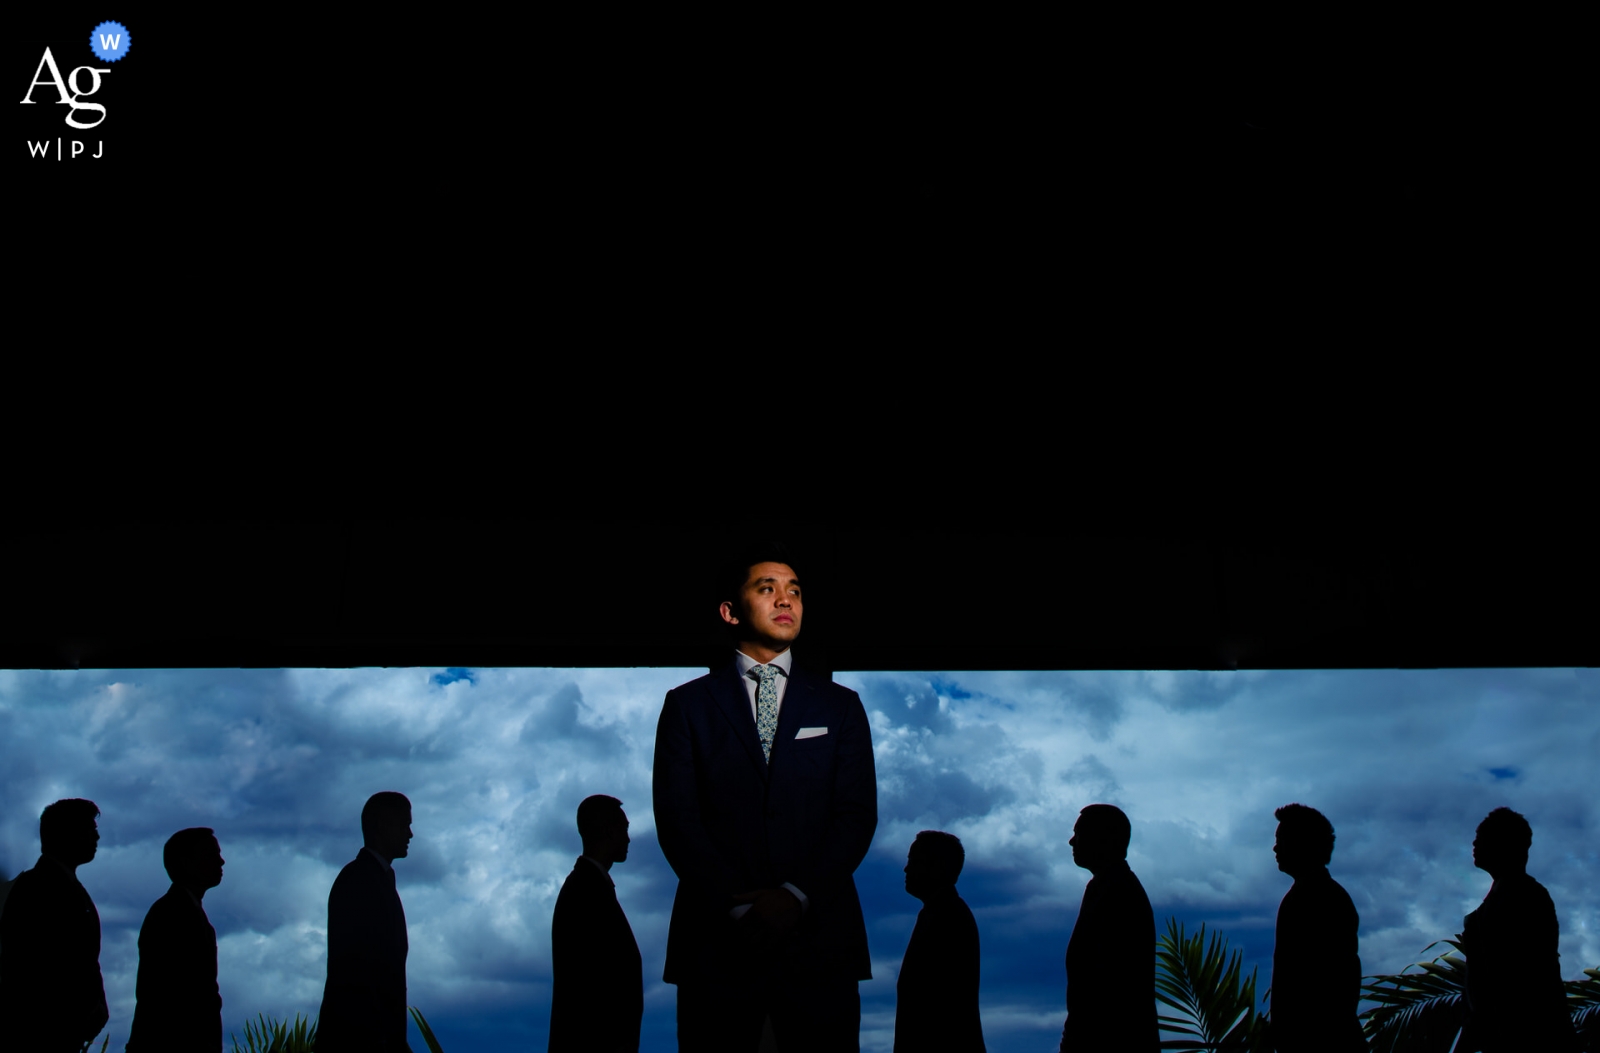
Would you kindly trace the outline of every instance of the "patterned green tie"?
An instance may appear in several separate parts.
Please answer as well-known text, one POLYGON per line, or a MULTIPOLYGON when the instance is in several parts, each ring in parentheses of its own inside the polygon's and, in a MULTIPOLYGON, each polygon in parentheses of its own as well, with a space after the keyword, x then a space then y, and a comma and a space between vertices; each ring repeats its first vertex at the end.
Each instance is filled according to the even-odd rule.
POLYGON ((770 752, 775 735, 778 716, 778 679, 782 675, 779 669, 772 665, 756 666, 760 678, 757 696, 756 724, 765 759, 770 764, 770 752))

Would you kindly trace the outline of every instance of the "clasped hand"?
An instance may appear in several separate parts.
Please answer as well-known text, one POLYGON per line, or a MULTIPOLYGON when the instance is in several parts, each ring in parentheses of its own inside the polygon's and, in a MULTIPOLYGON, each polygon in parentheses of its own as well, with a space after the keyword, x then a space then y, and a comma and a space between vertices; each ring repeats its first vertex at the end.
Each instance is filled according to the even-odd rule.
POLYGON ((737 894, 732 898, 735 904, 752 904, 751 909, 744 914, 739 923, 750 933, 758 944, 792 931, 800 921, 802 910, 799 900, 788 890, 780 887, 737 894))

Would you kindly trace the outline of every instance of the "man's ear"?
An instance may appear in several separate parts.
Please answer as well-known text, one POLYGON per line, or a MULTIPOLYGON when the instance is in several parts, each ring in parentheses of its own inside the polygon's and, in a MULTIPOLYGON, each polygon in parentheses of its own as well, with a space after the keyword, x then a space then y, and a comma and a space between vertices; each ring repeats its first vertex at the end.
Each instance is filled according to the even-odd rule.
POLYGON ((722 618, 728 625, 736 625, 740 622, 733 610, 733 605, 730 601, 725 601, 720 604, 719 610, 722 618))

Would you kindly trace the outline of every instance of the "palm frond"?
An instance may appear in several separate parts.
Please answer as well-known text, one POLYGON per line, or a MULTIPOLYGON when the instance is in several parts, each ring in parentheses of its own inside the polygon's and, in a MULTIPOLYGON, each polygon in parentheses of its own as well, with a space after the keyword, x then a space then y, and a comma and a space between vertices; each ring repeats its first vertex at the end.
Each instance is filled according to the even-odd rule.
POLYGON ((1204 925, 1191 937, 1174 917, 1168 919, 1167 932, 1158 940, 1156 988, 1157 1001, 1182 1015, 1159 1015, 1158 1021, 1163 1029, 1198 1040, 1179 1039, 1162 1042, 1162 1049, 1197 1051, 1223 1050, 1250 1053, 1267 1050, 1266 1019, 1257 1012, 1256 971, 1241 981, 1242 951, 1229 952, 1226 941, 1214 931, 1208 944, 1204 925))
POLYGON ((292 1023, 277 1020, 258 1013, 257 1022, 246 1021, 244 1025, 245 1043, 241 1048, 237 1035, 233 1035, 233 1053, 311 1053, 315 1041, 316 1023, 297 1014, 292 1023))
POLYGON ((430 1053, 443 1053, 441 1046, 420 1010, 413 1006, 408 1008, 430 1050, 430 1053))
MULTIPOLYGON (((1466 961, 1445 951, 1431 961, 1410 964, 1401 973, 1364 977, 1363 998, 1376 1004, 1359 1015, 1372 1053, 1451 1053, 1458 1040, 1466 1015, 1465 991, 1466 961), (1407 973, 1411 968, 1421 968, 1421 973, 1407 973)), ((1428 945, 1422 954, 1444 942, 1460 952, 1460 943, 1447 939, 1428 945)))
POLYGON ((1585 978, 1566 982, 1567 1003, 1575 1027, 1581 1039, 1582 1048, 1586 1051, 1600 1051, 1600 968, 1584 969, 1585 978))

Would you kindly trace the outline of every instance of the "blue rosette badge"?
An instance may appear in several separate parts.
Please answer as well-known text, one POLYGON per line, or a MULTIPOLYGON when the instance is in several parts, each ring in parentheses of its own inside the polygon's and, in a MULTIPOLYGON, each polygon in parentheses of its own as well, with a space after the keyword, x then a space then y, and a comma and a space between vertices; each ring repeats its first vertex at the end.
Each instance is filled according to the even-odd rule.
POLYGON ((101 61, 114 62, 125 56, 130 46, 130 39, 127 29, 120 22, 106 21, 95 27, 91 34, 90 43, 94 55, 101 61))

